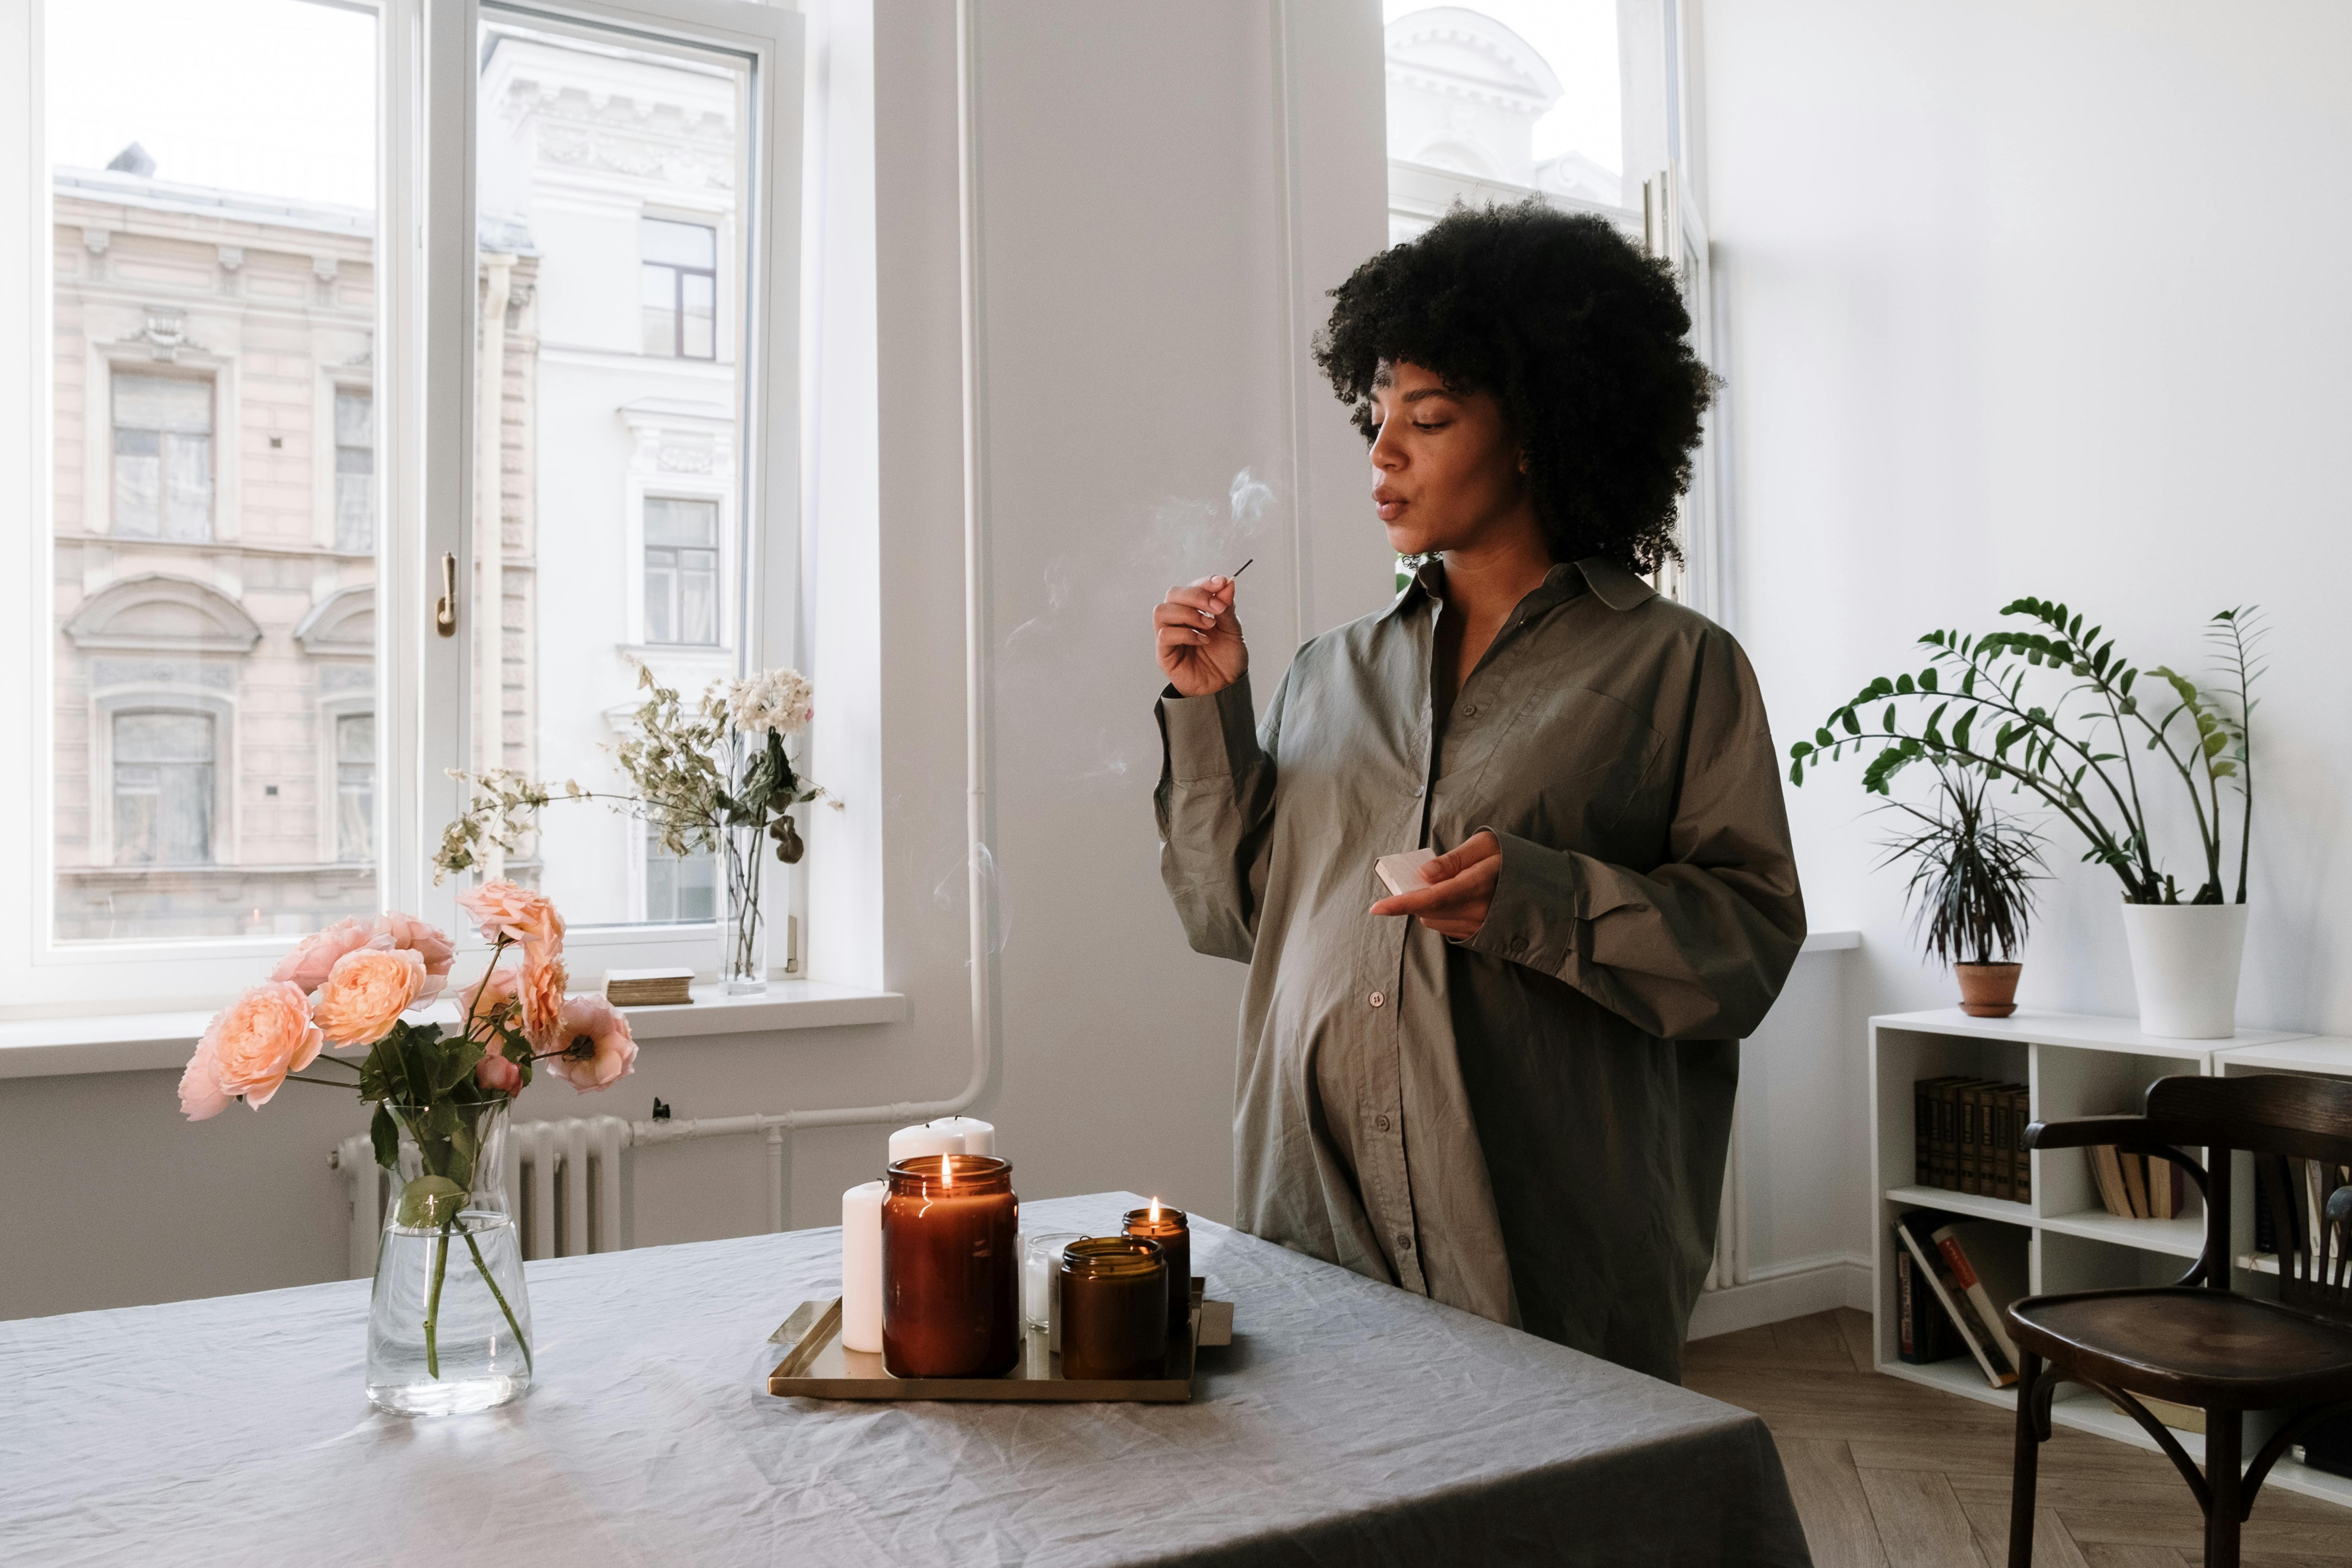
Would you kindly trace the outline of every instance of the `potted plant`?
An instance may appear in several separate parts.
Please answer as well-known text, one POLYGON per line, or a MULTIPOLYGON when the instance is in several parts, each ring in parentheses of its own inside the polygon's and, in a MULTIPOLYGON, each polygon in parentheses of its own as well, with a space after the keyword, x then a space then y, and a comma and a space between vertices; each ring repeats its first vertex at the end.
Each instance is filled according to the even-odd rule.
POLYGON ((1884 842, 1883 868, 1908 859, 1913 865, 1905 900, 1927 953, 1952 969, 1960 987, 1962 1010, 1971 1016, 2005 1017, 2013 1013, 2021 964, 2018 962, 2035 900, 2032 883, 2042 876, 2042 839, 2033 830, 1986 804, 1987 778, 1969 771, 1938 764, 1933 809, 1894 801, 1885 808, 1912 819, 1898 836, 1884 842))
POLYGON ((1884 795, 1903 768, 1925 760, 2007 782, 2058 814, 2088 842, 2084 859, 2105 865, 2121 881, 2143 1031, 2166 1037, 2210 1038, 2231 1035, 2244 935, 2252 802, 2250 728, 2263 632, 2253 605, 2217 613, 2206 628, 2222 669, 2217 690, 2208 691, 2168 667, 2150 670, 2167 697, 2143 704, 2140 668, 2116 654, 2114 641, 2063 604, 2021 597, 2000 613, 2026 618, 2032 629, 1969 634, 1935 630, 1919 639, 1931 651, 1926 668, 1873 679, 1792 752, 1791 783, 1801 785, 1808 767, 1852 750, 1874 752, 1864 773, 1864 788, 1884 795), (2171 778, 2185 790, 2199 836, 2202 874, 2186 889, 2156 855, 2142 793, 2143 771, 2151 785, 2171 778), (2228 802, 2237 801, 2235 892, 2228 890, 2228 802), (2044 704, 2026 686, 2053 677, 2066 683, 2044 704))

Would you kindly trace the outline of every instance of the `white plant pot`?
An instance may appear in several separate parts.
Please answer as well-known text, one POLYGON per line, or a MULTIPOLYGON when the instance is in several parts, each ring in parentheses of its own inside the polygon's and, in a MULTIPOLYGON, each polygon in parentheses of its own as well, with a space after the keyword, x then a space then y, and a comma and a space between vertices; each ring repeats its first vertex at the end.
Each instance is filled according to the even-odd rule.
POLYGON ((2136 983, 2141 1031, 2151 1037, 2188 1039, 2222 1039, 2235 1034, 2235 1014, 2248 908, 2245 904, 2166 905, 2126 903, 2121 905, 2136 983))

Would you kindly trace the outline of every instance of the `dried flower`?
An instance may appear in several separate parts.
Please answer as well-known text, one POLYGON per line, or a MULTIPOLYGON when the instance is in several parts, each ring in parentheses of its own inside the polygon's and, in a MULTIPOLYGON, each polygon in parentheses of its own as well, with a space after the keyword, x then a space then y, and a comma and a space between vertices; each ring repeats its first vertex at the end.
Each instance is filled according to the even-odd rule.
POLYGON ((780 667, 733 682, 728 693, 728 712, 737 729, 748 734, 794 733, 805 727, 813 715, 813 684, 794 669, 780 667))

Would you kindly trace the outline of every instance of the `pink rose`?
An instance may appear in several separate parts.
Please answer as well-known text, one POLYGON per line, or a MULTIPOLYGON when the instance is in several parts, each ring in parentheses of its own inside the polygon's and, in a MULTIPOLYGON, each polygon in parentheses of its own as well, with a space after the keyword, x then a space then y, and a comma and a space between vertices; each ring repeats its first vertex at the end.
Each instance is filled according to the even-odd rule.
POLYGON ((460 998, 470 1037, 493 1047, 499 1038, 492 1025, 510 1022, 519 1006, 520 981, 515 966, 502 966, 487 972, 475 984, 463 990, 460 998))
POLYGON ((477 1064, 475 1075, 480 1087, 494 1093, 503 1093, 510 1096, 519 1092, 523 1083, 520 1067, 494 1049, 487 1052, 477 1064))
POLYGON ((327 1037, 340 1046, 367 1046, 383 1037, 408 1007, 415 1004, 426 975, 424 957, 415 950, 362 948, 338 960, 316 994, 316 1021, 327 1037))
POLYGON ((211 1035, 209 1030, 185 1068, 179 1088, 180 1106, 189 1121, 204 1120, 218 1114, 233 1102, 233 1098, 220 1088, 211 1035))
MULTIPOLYGON (((308 1066, 320 1054, 322 1031, 312 1020, 309 1001, 296 984, 272 980, 247 991, 212 1020, 198 1047, 198 1061, 209 1058, 215 1086, 223 1096, 240 1096, 257 1109, 272 1098, 288 1075, 308 1066)), ((199 1110, 211 1104, 199 1083, 195 1099, 199 1110)), ((183 1078, 184 1108, 188 1095, 187 1079, 183 1078)))
POLYGON ((560 952, 565 928, 563 921, 548 898, 507 880, 495 880, 458 893, 457 902, 478 923, 484 940, 495 942, 502 935, 529 948, 543 950, 550 958, 560 952))
POLYGON ((437 997, 445 987, 454 962, 455 947, 446 933, 411 915, 397 911, 387 911, 374 923, 375 945, 387 945, 394 950, 413 950, 423 957, 426 977, 415 999, 420 1003, 437 997))
POLYGON ((591 994, 571 998, 562 1004, 559 1051, 544 1058, 550 1068, 583 1091, 604 1089, 633 1070, 637 1050, 625 1018, 602 996, 591 994))
POLYGON ((535 1051, 543 1053, 553 1048, 559 1038, 568 973, 561 959, 527 946, 525 961, 520 970, 519 995, 522 1031, 535 1051))
POLYGON ((270 980, 293 984, 306 994, 318 990, 335 963, 348 952, 368 945, 376 932, 375 922, 351 918, 340 921, 306 938, 276 966, 270 980))

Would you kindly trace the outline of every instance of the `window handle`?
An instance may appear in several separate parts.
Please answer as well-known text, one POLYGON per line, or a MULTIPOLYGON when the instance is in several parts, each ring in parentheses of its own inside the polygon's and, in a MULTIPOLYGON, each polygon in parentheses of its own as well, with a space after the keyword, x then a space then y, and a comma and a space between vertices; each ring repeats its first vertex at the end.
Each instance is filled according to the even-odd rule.
POLYGON ((435 627, 443 638, 454 636, 457 629, 456 597, 457 586, 457 563, 454 552, 445 552, 442 561, 443 591, 435 610, 435 627))

